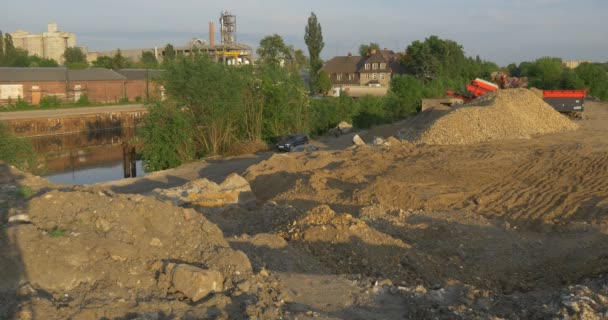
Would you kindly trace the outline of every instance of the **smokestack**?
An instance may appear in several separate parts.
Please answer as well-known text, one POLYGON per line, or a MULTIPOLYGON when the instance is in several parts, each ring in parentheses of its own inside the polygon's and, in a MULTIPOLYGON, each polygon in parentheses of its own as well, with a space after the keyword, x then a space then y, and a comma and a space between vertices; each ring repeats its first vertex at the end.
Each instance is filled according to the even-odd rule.
POLYGON ((214 26, 214 22, 211 20, 209 23, 209 43, 211 47, 215 46, 215 35, 214 26))

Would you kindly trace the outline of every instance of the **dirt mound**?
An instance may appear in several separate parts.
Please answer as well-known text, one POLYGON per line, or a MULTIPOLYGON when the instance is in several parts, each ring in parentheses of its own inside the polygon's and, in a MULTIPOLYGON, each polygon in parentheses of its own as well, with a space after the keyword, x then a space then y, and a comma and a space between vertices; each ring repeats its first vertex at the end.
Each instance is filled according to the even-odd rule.
POLYGON ((509 89, 494 92, 483 96, 464 106, 451 111, 441 110, 431 110, 422 113, 408 124, 412 125, 398 134, 401 138, 417 144, 447 145, 462 144, 470 144, 499 139, 528 138, 533 135, 576 130, 579 126, 556 111, 533 92, 526 89, 509 89))
POLYGON ((298 247, 303 248, 316 257, 325 265, 337 274, 360 274, 379 277, 389 277, 393 279, 412 279, 412 275, 400 265, 400 252, 405 252, 410 246, 402 241, 394 238, 368 226, 366 223, 347 214, 337 214, 326 205, 322 205, 309 211, 301 218, 292 222, 291 228, 279 233, 298 247))
POLYGON ((0 236, 1 247, 10 249, 0 253, 1 284, 0 295, 5 306, 13 305, 13 310, 0 310, 4 312, 14 312, 23 317, 42 315, 51 318, 111 318, 155 315, 159 318, 172 316, 200 318, 217 317, 246 318, 254 316, 273 319, 281 316, 279 289, 263 276, 254 274, 248 258, 244 253, 231 249, 219 228, 192 209, 183 209, 149 197, 118 195, 102 189, 77 189, 64 191, 54 190, 35 197, 20 209, 11 211, 11 215, 22 215, 21 223, 9 224, 0 236), (200 288, 208 284, 210 274, 214 281, 207 292, 200 288), (13 301, 15 289, 19 291, 18 301, 13 301))

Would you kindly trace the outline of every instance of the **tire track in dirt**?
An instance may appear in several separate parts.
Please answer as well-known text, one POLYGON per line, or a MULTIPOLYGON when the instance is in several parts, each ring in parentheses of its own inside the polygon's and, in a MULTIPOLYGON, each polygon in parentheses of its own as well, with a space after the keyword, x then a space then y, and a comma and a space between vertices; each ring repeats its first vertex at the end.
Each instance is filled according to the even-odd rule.
POLYGON ((597 204, 608 198, 608 153, 604 151, 595 151, 588 147, 575 146, 566 149, 562 146, 554 148, 545 152, 539 150, 527 162, 508 173, 503 181, 491 185, 483 190, 473 197, 474 210, 484 215, 504 218, 508 220, 524 222, 529 221, 540 221, 552 223, 564 223, 569 221, 586 220, 593 222, 606 219, 608 215, 608 208, 597 207, 597 204))

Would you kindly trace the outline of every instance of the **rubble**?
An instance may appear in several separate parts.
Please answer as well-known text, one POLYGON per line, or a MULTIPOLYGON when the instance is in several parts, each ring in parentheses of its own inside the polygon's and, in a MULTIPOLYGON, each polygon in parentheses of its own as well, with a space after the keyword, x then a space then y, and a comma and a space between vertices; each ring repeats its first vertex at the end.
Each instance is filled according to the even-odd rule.
POLYGON ((173 264, 171 263, 167 265, 165 272, 170 275, 170 281, 172 286, 194 302, 196 302, 208 296, 209 294, 223 291, 223 284, 224 280, 223 276, 220 272, 213 270, 205 270, 190 265, 180 264, 173 264))
POLYGON ((357 146, 361 146, 365 145, 365 143, 358 134, 353 137, 353 143, 357 146))
POLYGON ((180 187, 168 189, 155 189, 149 194, 165 201, 170 201, 176 205, 180 206, 189 205, 204 208, 217 208, 232 205, 237 205, 246 206, 255 203, 256 199, 247 180, 246 180, 234 172, 226 178, 220 185, 205 178, 191 181, 180 187))

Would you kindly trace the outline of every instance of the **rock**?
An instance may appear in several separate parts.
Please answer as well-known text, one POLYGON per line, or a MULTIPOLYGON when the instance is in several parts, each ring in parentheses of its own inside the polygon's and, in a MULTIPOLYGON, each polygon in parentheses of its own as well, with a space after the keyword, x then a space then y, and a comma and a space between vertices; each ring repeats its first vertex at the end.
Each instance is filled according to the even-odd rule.
POLYGON ((374 137, 373 141, 373 145, 375 146, 384 145, 387 143, 386 140, 385 140, 381 137, 374 137))
POLYGON ((170 263, 167 267, 167 272, 169 275, 171 284, 175 289, 183 294, 194 302, 196 302, 208 296, 209 294, 223 291, 224 276, 219 272, 214 270, 206 270, 189 265, 183 264, 174 265, 170 263))
POLYGON ((353 129, 353 125, 346 122, 342 121, 336 127, 339 131, 342 134, 346 134, 350 133, 353 129))
POLYGON ((250 291, 251 285, 250 281, 247 281, 247 280, 238 284, 237 287, 240 290, 245 293, 248 293, 250 291))
POLYGON ((153 238, 150 243, 151 246, 158 247, 162 247, 163 245, 160 239, 156 238, 153 238))
POLYGON ((9 217, 8 222, 11 223, 16 222, 27 223, 31 222, 31 219, 29 215, 25 214, 19 214, 9 217))
POLYGON ((221 184, 217 184, 205 178, 192 181, 180 187, 168 189, 155 189, 152 193, 161 200, 165 201, 169 201, 179 206, 188 204, 204 208, 217 208, 236 204, 244 206, 257 202, 257 200, 251 189, 249 183, 243 177, 233 173, 221 184))
POLYGON ((359 135, 355 135, 353 138, 353 143, 358 146, 366 145, 365 144, 365 143, 361 138, 359 135))

